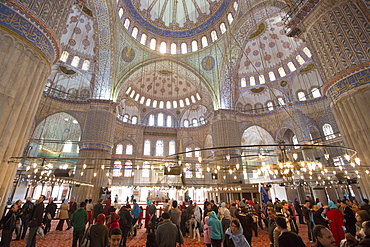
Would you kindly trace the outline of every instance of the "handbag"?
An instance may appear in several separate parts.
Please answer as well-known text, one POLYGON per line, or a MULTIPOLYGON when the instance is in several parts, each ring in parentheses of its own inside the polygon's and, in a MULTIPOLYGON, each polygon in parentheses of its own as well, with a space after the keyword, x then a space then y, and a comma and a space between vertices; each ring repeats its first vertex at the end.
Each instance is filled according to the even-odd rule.
POLYGON ((38 227, 36 234, 40 237, 43 238, 45 234, 44 233, 44 229, 42 227, 38 227))
POLYGON ((83 247, 90 247, 90 230, 91 226, 89 226, 87 230, 85 232, 80 246, 83 247))
POLYGON ((52 220, 52 217, 50 213, 47 213, 46 216, 47 220, 52 220))

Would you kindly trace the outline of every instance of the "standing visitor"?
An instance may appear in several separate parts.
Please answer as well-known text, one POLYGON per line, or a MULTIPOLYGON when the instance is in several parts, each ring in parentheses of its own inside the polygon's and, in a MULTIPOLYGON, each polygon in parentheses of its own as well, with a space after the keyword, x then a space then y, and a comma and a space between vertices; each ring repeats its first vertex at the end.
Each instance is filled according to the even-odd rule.
POLYGON ((27 228, 28 230, 29 223, 31 219, 32 214, 34 205, 31 201, 31 197, 27 197, 26 201, 22 208, 22 213, 23 213, 21 217, 22 223, 22 230, 21 239, 24 239, 26 234, 27 228))
POLYGON ((243 234, 243 230, 239 220, 237 219, 233 219, 231 223, 229 228, 226 230, 225 234, 224 247, 250 247, 250 246, 245 237, 243 234))
POLYGON ((18 206, 17 204, 13 204, 11 208, 6 215, 2 218, 1 223, 5 224, 3 225, 4 227, 2 231, 2 235, 0 245, 3 247, 9 247, 12 240, 12 233, 15 227, 16 218, 17 216, 18 206))
POLYGON ((90 226, 93 222, 93 214, 92 216, 94 205, 92 203, 92 199, 89 199, 88 202, 87 206, 86 204, 86 209, 88 216, 88 222, 90 226))
POLYGON ((343 229, 344 223, 344 217, 343 215, 335 204, 334 202, 329 200, 328 203, 328 208, 326 211, 326 215, 330 223, 329 224, 331 231, 336 242, 336 245, 339 246, 341 241, 345 237, 345 233, 343 229))
POLYGON ((59 221, 57 227, 56 226, 56 231, 63 231, 63 229, 64 221, 69 218, 68 214, 69 206, 67 199, 66 200, 65 198, 60 207, 59 217, 59 221))
POLYGON ((55 213, 57 208, 57 205, 53 202, 53 198, 51 197, 48 198, 49 202, 46 207, 45 209, 44 222, 45 227, 44 230, 44 234, 48 234, 46 233, 49 232, 51 227, 51 222, 54 217, 55 217, 55 213))
POLYGON ((68 227, 66 230, 68 230, 72 228, 72 224, 71 222, 73 214, 77 208, 77 202, 76 204, 75 199, 76 198, 72 197, 70 202, 69 203, 68 217, 67 221, 68 227))
POLYGON ((212 245, 212 247, 221 247, 221 244, 224 237, 224 233, 223 232, 221 223, 216 214, 214 211, 212 211, 209 218, 208 223, 208 224, 211 228, 210 234, 212 245))
POLYGON ((36 203, 32 214, 31 219, 29 226, 30 228, 28 237, 26 247, 35 247, 36 245, 36 232, 38 228, 38 227, 42 226, 43 215, 44 211, 44 205, 43 201, 45 200, 45 196, 43 195, 41 195, 39 199, 36 203))
POLYGON ((79 240, 79 244, 78 246, 82 246, 81 245, 85 230, 85 226, 88 219, 88 216, 86 210, 84 209, 85 205, 85 202, 81 202, 80 204, 80 208, 74 211, 72 218, 73 226, 73 238, 72 247, 77 247, 77 240, 78 242, 79 240))
POLYGON ((94 211, 92 212, 94 212, 93 216, 93 220, 97 220, 96 219, 99 214, 103 214, 104 213, 104 209, 102 203, 103 203, 103 199, 99 199, 98 203, 94 206, 94 211))
POLYGON ((108 244, 109 231, 107 227, 105 226, 106 218, 104 214, 98 214, 96 218, 95 224, 91 226, 90 227, 89 238, 90 236, 90 247, 106 247, 108 244))

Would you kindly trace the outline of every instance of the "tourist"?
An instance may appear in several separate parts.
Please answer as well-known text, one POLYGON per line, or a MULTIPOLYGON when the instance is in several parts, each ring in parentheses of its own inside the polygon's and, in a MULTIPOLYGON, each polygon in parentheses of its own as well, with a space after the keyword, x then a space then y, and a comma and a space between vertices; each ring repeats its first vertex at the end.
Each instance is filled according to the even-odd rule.
POLYGON ((107 247, 121 247, 122 233, 122 231, 118 228, 113 228, 109 233, 109 246, 107 247))
POLYGON ((67 199, 66 200, 65 198, 60 207, 59 217, 59 221, 56 228, 56 231, 63 231, 63 229, 64 221, 69 218, 68 214, 69 206, 67 199))
POLYGON ((89 233, 90 243, 90 247, 104 247, 108 245, 109 229, 105 226, 106 218, 104 214, 100 214, 96 216, 95 224, 91 226, 90 227, 89 233))
POLYGON ((317 245, 316 243, 315 247, 334 247, 336 246, 336 242, 331 231, 326 227, 322 225, 316 225, 313 229, 314 236, 317 240, 317 245))
POLYGON ((6 215, 2 218, 1 222, 3 225, 2 235, 0 245, 3 247, 9 247, 12 240, 12 234, 15 228, 16 220, 17 217, 18 205, 14 203, 6 215))
POLYGON ((45 209, 44 222, 45 227, 44 230, 44 234, 48 234, 46 233, 49 232, 51 227, 51 222, 54 217, 56 212, 57 206, 54 202, 52 197, 49 197, 48 201, 49 201, 45 209))
POLYGON ((177 243, 183 244, 183 238, 181 233, 178 227, 171 221, 169 213, 163 213, 162 216, 162 223, 160 223, 155 234, 156 242, 158 246, 163 247, 172 247, 176 246, 176 242, 177 243))
MULTIPOLYGON (((210 232, 210 236, 212 244, 212 247, 221 247, 221 244, 224 237, 224 234, 222 229, 222 225, 215 212, 213 211, 212 211, 209 218, 208 223, 208 224, 211 228, 210 232)), ((212 199, 211 202, 212 204, 212 199)))
POLYGON ((245 237, 243 234, 243 229, 238 219, 233 219, 231 222, 229 229, 228 227, 225 233, 224 243, 224 247, 250 247, 250 246, 245 237))
POLYGON ((345 238, 345 233, 343 229, 344 225, 344 217, 343 215, 334 203, 333 201, 329 200, 328 203, 328 208, 326 211, 326 217, 328 218, 329 222, 329 226, 334 238, 335 238, 336 244, 338 247, 340 244, 341 240, 345 238))
POLYGON ((72 216, 73 228, 73 236, 72 247, 77 247, 77 240, 78 242, 79 240, 79 244, 78 246, 82 246, 81 245, 85 230, 85 226, 88 219, 88 216, 86 210, 84 209, 85 205, 85 202, 81 202, 80 204, 80 208, 79 208, 76 210, 74 212, 72 216))
POLYGON ((31 197, 27 197, 26 201, 22 208, 22 213, 23 213, 21 217, 22 223, 22 230, 21 239, 24 239, 26 234, 27 228, 28 230, 29 223, 31 219, 32 214, 34 205, 31 200, 31 197))
POLYGON ((301 237, 295 233, 287 229, 287 219, 284 217, 280 216, 276 218, 276 227, 279 229, 280 233, 278 240, 279 247, 306 247, 301 237))
POLYGON ((43 215, 44 211, 44 205, 43 201, 45 200, 45 196, 43 195, 41 195, 39 199, 35 204, 34 208, 29 225, 30 228, 29 233, 27 240, 26 247, 35 247, 36 245, 36 232, 38 228, 42 226, 43 215))

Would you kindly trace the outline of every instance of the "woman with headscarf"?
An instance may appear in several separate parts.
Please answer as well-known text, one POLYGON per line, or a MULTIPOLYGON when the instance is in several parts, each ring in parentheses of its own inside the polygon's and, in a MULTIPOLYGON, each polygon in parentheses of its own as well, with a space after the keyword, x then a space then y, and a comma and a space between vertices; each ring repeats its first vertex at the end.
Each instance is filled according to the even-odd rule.
POLYGON ((230 227, 226 229, 224 243, 224 247, 250 247, 250 246, 245 237, 243 234, 243 229, 238 219, 233 219, 231 222, 230 227))
POLYGON ((223 202, 222 201, 221 206, 218 212, 219 218, 222 223, 222 220, 224 216, 225 209, 227 209, 226 205, 227 206, 225 202, 223 202))
POLYGON ((210 236, 212 244, 212 247, 221 247, 222 240, 224 237, 224 235, 221 222, 214 211, 212 211, 209 218, 208 225, 211 227, 210 236))
POLYGON ((224 233, 230 226, 232 217, 231 219, 231 216, 230 211, 226 208, 225 207, 223 215, 223 219, 221 220, 223 231, 224 233))
POLYGON ((152 202, 152 200, 148 199, 147 202, 147 204, 145 212, 145 222, 144 226, 147 230, 148 233, 149 231, 149 218, 150 220, 149 213, 149 207, 151 206, 152 202))
POLYGON ((120 224, 119 223, 120 217, 117 213, 113 212, 111 212, 110 215, 110 225, 109 229, 110 231, 116 228, 120 228, 120 224))
POLYGON ((211 247, 212 244, 210 236, 211 227, 208 225, 209 217, 210 216, 206 216, 204 219, 203 231, 204 237, 204 245, 205 243, 207 247, 211 247))
POLYGON ((108 244, 109 231, 107 227, 105 226, 106 218, 104 214, 99 214, 96 219, 96 220, 95 224, 90 227, 88 231, 89 231, 88 235, 90 240, 90 247, 106 247, 108 244))
POLYGON ((70 207, 67 199, 65 199, 61 205, 60 208, 59 219, 60 219, 56 228, 56 231, 63 231, 64 220, 69 219, 69 217, 68 212, 70 207))
POLYGON ((364 210, 358 210, 355 215, 356 221, 357 221, 355 225, 356 229, 356 236, 360 238, 366 237, 365 236, 365 234, 363 230, 362 223, 366 221, 370 220, 370 216, 368 212, 364 210))
POLYGON ((330 223, 329 224, 330 229, 336 242, 336 245, 339 246, 341 241, 345 237, 345 233, 343 229, 344 223, 344 217, 343 215, 335 204, 334 202, 329 200, 328 203, 328 207, 326 210, 326 216, 328 219, 330 223))

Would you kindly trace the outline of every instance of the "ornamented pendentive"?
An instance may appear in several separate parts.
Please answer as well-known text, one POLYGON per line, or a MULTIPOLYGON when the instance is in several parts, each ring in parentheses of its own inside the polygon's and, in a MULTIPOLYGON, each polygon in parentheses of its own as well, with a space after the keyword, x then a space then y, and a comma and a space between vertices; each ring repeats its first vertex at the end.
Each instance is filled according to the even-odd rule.
POLYGON ((132 47, 128 46, 127 46, 123 48, 122 51, 121 55, 122 59, 126 62, 131 62, 135 57, 135 51, 132 47))
POLYGON ((215 59, 211 56, 207 56, 203 58, 201 64, 202 64, 202 68, 207 71, 209 71, 213 69, 215 65, 215 59))

